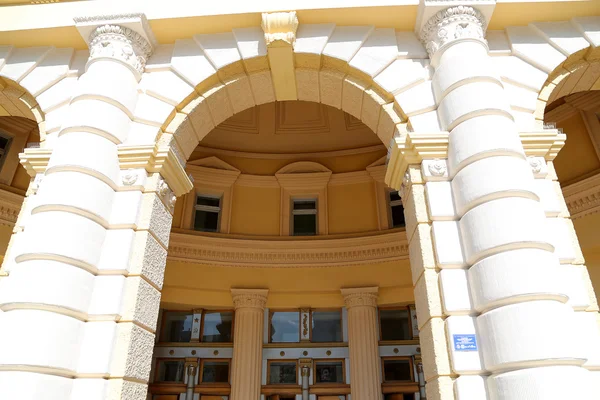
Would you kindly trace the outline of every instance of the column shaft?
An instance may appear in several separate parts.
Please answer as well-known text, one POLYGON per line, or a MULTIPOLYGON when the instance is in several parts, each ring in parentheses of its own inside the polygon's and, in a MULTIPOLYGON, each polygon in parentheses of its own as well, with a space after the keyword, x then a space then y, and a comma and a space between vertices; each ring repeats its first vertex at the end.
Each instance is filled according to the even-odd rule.
POLYGON ((264 309, 266 302, 268 290, 262 290, 232 289, 232 295, 235 308, 234 337, 234 342, 231 377, 231 400, 259 400, 261 390, 262 356, 264 309))
POLYGON ((348 312, 348 335, 350 359, 351 387, 352 400, 381 400, 382 396, 381 385, 381 364, 378 350, 377 315, 377 288, 358 288, 354 289, 341 289, 348 312))

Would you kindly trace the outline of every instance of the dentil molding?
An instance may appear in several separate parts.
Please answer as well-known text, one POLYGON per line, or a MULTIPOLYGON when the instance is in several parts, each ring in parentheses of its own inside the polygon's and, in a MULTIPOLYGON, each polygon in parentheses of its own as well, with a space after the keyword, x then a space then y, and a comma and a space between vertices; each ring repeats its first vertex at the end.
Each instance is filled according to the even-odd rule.
POLYGON ((596 175, 567 186, 563 188, 563 194, 570 214, 572 219, 576 219, 584 217, 588 215, 600 212, 600 174, 596 174, 596 175))
POLYGON ((0 189, 0 225, 9 226, 11 227, 15 225, 16 222, 21 209, 24 198, 24 196, 19 194, 0 189))
POLYGON ((288 239, 280 237, 259 239, 247 236, 241 237, 187 233, 190 231, 176 230, 171 233, 168 252, 168 259, 173 261, 230 266, 285 268, 302 267, 331 267, 367 263, 377 263, 408 259, 408 242, 404 231, 396 231, 367 236, 334 238, 318 238, 306 240, 288 239))

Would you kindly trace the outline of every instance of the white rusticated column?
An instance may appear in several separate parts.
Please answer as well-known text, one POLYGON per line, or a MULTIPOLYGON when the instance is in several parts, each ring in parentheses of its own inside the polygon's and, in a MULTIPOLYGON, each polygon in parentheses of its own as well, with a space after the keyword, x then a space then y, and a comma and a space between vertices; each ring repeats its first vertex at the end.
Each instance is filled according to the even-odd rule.
POLYGON ((378 346, 377 302, 378 288, 374 287, 367 288, 347 288, 341 290, 348 313, 348 340, 350 360, 351 388, 352 400, 382 400, 381 377, 381 365, 378 346))
POLYGON ((268 293, 267 289, 231 289, 235 311, 234 334, 234 342, 231 373, 231 400, 259 400, 261 389, 262 357, 264 314, 268 293))
POLYGON ((0 353, 0 398, 66 400, 145 399, 150 368, 171 219, 170 206, 155 191, 166 186, 157 173, 147 176, 144 170, 120 172, 117 149, 127 137, 138 96, 137 86, 146 61, 152 52, 151 33, 132 29, 135 19, 141 27, 143 16, 127 15, 128 28, 105 21, 94 23, 93 19, 83 19, 91 52, 85 71, 79 80, 49 162, 35 195, 28 197, 26 218, 21 219, 7 259, 2 267, 9 275, 0 282, 0 323, 2 334, 0 353))
POLYGON ((423 356, 429 399, 552 400, 566 398, 592 398, 591 373, 582 366, 588 358, 580 343, 578 330, 582 328, 569 301, 581 291, 573 281, 573 273, 560 266, 559 247, 571 245, 569 237, 557 238, 535 187, 532 171, 524 152, 500 78, 496 75, 484 36, 486 21, 480 12, 469 6, 457 6, 438 12, 422 27, 421 38, 429 53, 435 71, 432 83, 442 129, 449 132, 448 160, 423 161, 422 167, 425 186, 418 183, 410 190, 414 209, 407 205, 407 220, 417 218, 417 224, 432 219, 432 234, 439 276, 435 269, 424 271, 414 290, 421 324, 429 327, 422 336, 423 356), (425 201, 428 205, 424 216, 417 211, 425 201), (433 356, 428 355, 427 343, 437 348, 433 356), (564 340, 575 335, 575 340, 564 340))

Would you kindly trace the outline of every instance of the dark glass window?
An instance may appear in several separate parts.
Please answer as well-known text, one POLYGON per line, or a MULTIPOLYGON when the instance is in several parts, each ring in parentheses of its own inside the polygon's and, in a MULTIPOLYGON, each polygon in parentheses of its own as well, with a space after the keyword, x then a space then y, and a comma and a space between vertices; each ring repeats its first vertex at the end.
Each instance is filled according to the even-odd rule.
POLYGON ((344 370, 342 361, 317 361, 315 364, 315 371, 316 369, 315 379, 316 383, 344 383, 344 370))
POLYGON ((201 379, 202 383, 225 383, 229 382, 229 361, 203 361, 202 366, 202 377, 201 379))
POLYGON ((193 314, 188 312, 172 312, 171 311, 163 313, 163 329, 161 337, 161 341, 166 342, 190 342, 191 337, 193 314))
POLYGON ((278 342, 299 342, 300 334, 300 316, 298 311, 275 311, 271 313, 270 332, 270 341, 275 343, 278 342))
POLYGON ((393 191, 389 193, 390 214, 391 218, 391 223, 393 228, 402 227, 406 226, 405 225, 404 209, 402 201, 397 191, 393 191))
POLYGON ((233 312, 205 311, 203 318, 202 337, 201 342, 232 342, 232 336, 233 312))
POLYGON ((8 153, 10 145, 12 141, 12 138, 4 136, 0 133, 0 168, 1 168, 6 156, 8 153))
POLYGON ((395 340, 408 340, 412 339, 409 321, 409 312, 407 308, 401 309, 380 309, 380 319, 381 339, 382 341, 395 340))
POLYGON ((184 374, 185 360, 159 360, 158 365, 156 379, 159 382, 183 382, 184 374))
POLYGON ((274 362, 269 362, 269 384, 297 384, 297 366, 295 361, 290 362, 280 361, 274 362))
POLYGON ((383 359, 384 380, 385 382, 402 381, 413 381, 412 374, 412 364, 409 358, 404 358, 402 359, 398 358, 396 359, 383 359))
POLYGON ((294 236, 302 236, 317 235, 317 204, 316 200, 302 199, 293 200, 292 209, 292 232, 294 236))
POLYGON ((342 335, 342 319, 340 311, 312 311, 312 342, 340 342, 343 340, 342 335))
POLYGON ((415 396, 414 393, 396 393, 392 394, 385 394, 384 400, 415 400, 415 396))
POLYGON ((222 199, 215 197, 198 195, 196 200, 194 220, 194 229, 199 231, 212 232, 218 232, 219 228, 219 223, 221 208, 220 204, 222 199))

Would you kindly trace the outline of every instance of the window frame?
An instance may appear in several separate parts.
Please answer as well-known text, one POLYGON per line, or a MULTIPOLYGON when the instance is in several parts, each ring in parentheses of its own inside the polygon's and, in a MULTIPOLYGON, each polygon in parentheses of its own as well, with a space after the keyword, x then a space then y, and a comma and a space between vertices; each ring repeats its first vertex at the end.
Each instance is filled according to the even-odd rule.
POLYGON ((225 386, 225 385, 229 386, 231 383, 231 358, 201 358, 200 363, 198 381, 198 385, 211 386, 225 386), (203 371, 205 362, 227 362, 228 366, 228 375, 227 382, 203 382, 203 371))
POLYGON ((392 306, 378 307, 377 314, 378 312, 379 342, 385 344, 390 344, 409 341, 418 340, 418 337, 415 337, 413 333, 412 319, 411 316, 410 305, 403 306, 392 306), (404 339, 384 340, 381 320, 381 311, 392 311, 394 310, 399 310, 406 311, 408 316, 408 331, 410 338, 408 339, 404 339))
POLYGON ((171 385, 185 385, 186 367, 186 359, 177 357, 175 358, 164 357, 160 357, 155 359, 154 383, 158 384, 171 385), (158 379, 160 371, 159 363, 165 361, 179 361, 184 363, 184 367, 183 371, 182 380, 180 381, 162 381, 158 379))
POLYGON ((234 338, 235 318, 235 310, 233 309, 218 310, 208 309, 202 309, 201 316, 200 326, 199 331, 198 343, 207 343, 216 344, 229 343, 233 343, 234 338), (204 335, 203 334, 205 320, 205 316, 207 312, 211 313, 218 312, 231 312, 232 314, 231 337, 231 341, 227 342, 206 342, 202 340, 204 335))
POLYGON ((201 314, 199 330, 198 342, 192 341, 193 327, 189 342, 172 342, 163 340, 166 329, 167 318, 165 317, 170 313, 189 313, 192 317, 192 325, 194 316, 197 313, 192 310, 180 310, 162 309, 161 321, 160 322, 159 343, 205 343, 211 346, 218 347, 223 347, 223 345, 229 345, 233 344, 234 340, 235 316, 235 309, 202 309, 201 314), (204 325, 204 317, 207 312, 231 312, 232 314, 231 341, 227 342, 202 342, 204 325))
POLYGON ((417 381, 415 381, 414 365, 414 361, 412 356, 389 356, 387 357, 381 357, 381 367, 382 383, 395 384, 413 384, 417 381), (410 380, 390 381, 385 380, 385 361, 394 361, 397 360, 408 360, 410 369, 410 380))
POLYGON ((390 189, 386 191, 387 200, 386 198, 388 213, 388 220, 390 229, 397 229, 406 228, 406 220, 404 221, 404 225, 394 226, 393 215, 393 207, 400 206, 404 207, 403 201, 401 198, 398 200, 391 200, 391 193, 398 193, 398 198, 400 196, 397 190, 390 189))
POLYGON ((223 210, 223 194, 219 195, 215 194, 211 194, 206 192, 196 192, 194 199, 192 218, 192 229, 197 232, 220 233, 221 231, 221 221, 223 210), (216 230, 214 231, 196 229, 195 222, 196 214, 198 211, 211 212, 215 213, 215 209, 217 209, 217 223, 216 230), (198 205, 197 202, 199 197, 210 199, 216 199, 220 202, 218 207, 212 206, 198 205))
POLYGON ((328 386, 326 387, 337 385, 346 385, 346 370, 345 359, 341 358, 334 358, 330 359, 324 358, 320 358, 316 359, 313 359, 312 369, 313 373, 313 382, 311 386, 328 386), (342 382, 328 382, 330 383, 317 382, 317 363, 332 363, 334 362, 342 362, 342 382))
POLYGON ((5 148, 3 149, 0 148, 0 171, 1 171, 10 153, 14 140, 15 137, 8 134, 1 130, 0 131, 0 137, 1 137, 7 140, 7 144, 5 148))
POLYGON ((299 386, 300 384, 298 374, 299 376, 299 359, 267 359, 267 372, 266 381, 268 386, 279 386, 283 387, 288 386, 288 387, 293 386, 299 386), (296 367, 295 372, 295 383, 271 383, 270 377, 271 375, 271 370, 270 368, 272 363, 284 363, 295 364, 296 367))
POLYGON ((301 333, 302 329, 301 324, 301 309, 289 309, 269 309, 268 332, 268 343, 283 344, 296 343, 300 343, 302 334, 301 333), (273 314, 277 312, 297 312, 298 316, 298 341, 294 342, 272 342, 272 322, 273 314))
POLYGON ((167 319, 166 316, 170 313, 189 313, 192 317, 192 326, 193 324, 193 318, 194 313, 193 310, 170 310, 162 309, 161 323, 159 337, 159 342, 166 343, 191 343, 191 338, 193 331, 193 327, 190 333, 190 342, 182 342, 164 341, 164 337, 166 330, 167 319))
POLYGON ((309 338, 308 342, 313 343, 325 345, 325 344, 338 343, 344 343, 344 329, 343 312, 343 308, 318 308, 316 309, 310 309, 309 316, 309 338), (314 312, 332 312, 334 311, 339 312, 340 316, 339 320, 340 324, 341 340, 339 341, 317 342, 313 341, 313 316, 314 312))
POLYGON ((289 224, 290 228, 289 236, 296 236, 300 237, 305 236, 315 236, 319 235, 319 201, 318 196, 313 197, 311 196, 291 196, 290 199, 290 220, 289 224), (296 235, 294 229, 294 215, 315 215, 315 233, 311 235, 296 235), (297 202, 315 201, 314 209, 300 210, 295 210, 293 205, 297 202))

